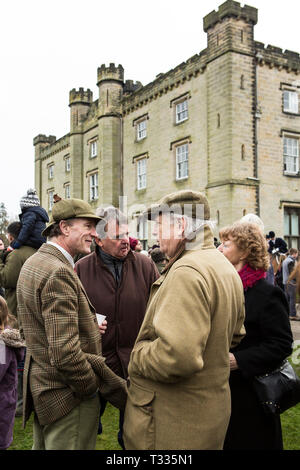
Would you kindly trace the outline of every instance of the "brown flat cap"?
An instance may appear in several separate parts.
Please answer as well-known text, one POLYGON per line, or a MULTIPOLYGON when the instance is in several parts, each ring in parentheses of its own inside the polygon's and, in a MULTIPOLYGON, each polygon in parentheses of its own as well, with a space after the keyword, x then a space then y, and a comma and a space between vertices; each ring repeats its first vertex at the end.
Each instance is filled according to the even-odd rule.
POLYGON ((102 220, 101 217, 96 216, 93 211, 90 205, 86 202, 82 200, 78 199, 62 199, 56 195, 54 197, 54 202, 49 223, 42 233, 42 235, 47 237, 50 229, 54 224, 62 220, 77 218, 84 218, 95 219, 96 223, 100 220, 102 220))
POLYGON ((157 203, 148 208, 144 215, 150 220, 151 220, 159 214, 164 213, 172 213, 182 215, 186 215, 195 218, 206 220, 210 220, 210 210, 207 198, 202 193, 190 190, 183 190, 174 192, 165 196, 157 203))

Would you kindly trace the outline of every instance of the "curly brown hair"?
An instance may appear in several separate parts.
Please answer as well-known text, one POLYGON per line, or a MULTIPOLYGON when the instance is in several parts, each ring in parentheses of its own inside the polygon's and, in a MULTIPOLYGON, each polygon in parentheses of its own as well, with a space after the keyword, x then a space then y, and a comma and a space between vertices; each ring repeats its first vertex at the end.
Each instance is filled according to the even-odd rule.
POLYGON ((227 240, 232 240, 240 250, 246 253, 246 261, 250 267, 256 270, 261 269, 268 271, 270 263, 267 247, 267 242, 261 230, 256 224, 250 223, 241 223, 237 222, 231 226, 225 227, 219 232, 220 240, 223 242, 227 240))

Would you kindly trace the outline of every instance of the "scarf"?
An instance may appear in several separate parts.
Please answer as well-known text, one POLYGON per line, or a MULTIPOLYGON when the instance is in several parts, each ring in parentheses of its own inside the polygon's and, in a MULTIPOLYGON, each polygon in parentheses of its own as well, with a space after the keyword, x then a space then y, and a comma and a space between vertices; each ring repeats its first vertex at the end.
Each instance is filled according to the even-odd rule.
POLYGON ((101 248, 97 246, 96 251, 104 263, 110 271, 116 281, 117 285, 119 285, 121 281, 122 271, 124 261, 125 261, 127 256, 122 259, 117 258, 103 251, 101 248))
POLYGON ((249 264, 245 264, 241 270, 237 272, 240 276, 243 284, 244 290, 246 290, 250 287, 251 287, 259 280, 266 277, 266 273, 264 270, 260 269, 256 270, 250 267, 249 264))

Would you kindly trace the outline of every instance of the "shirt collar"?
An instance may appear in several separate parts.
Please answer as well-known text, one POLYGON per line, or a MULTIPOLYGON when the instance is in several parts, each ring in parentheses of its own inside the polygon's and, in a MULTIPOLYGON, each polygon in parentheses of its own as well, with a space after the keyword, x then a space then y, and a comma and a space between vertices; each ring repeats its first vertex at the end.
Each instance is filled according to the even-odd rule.
POLYGON ((61 251, 61 252, 66 258, 69 261, 73 268, 74 268, 75 264, 73 258, 69 252, 68 252, 62 247, 58 244, 50 241, 47 241, 47 243, 54 246, 61 251))

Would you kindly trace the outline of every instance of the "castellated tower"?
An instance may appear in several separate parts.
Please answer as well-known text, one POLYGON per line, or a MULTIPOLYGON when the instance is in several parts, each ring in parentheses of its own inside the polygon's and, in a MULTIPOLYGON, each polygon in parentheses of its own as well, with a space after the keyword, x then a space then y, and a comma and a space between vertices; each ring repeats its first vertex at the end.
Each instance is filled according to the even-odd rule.
POLYGON ((208 171, 207 196, 213 206, 220 205, 219 201, 227 201, 227 205, 220 208, 226 220, 236 220, 240 218, 244 207, 250 212, 258 212, 258 185, 256 159, 255 113, 256 109, 256 81, 255 77, 256 69, 255 59, 254 26, 257 22, 257 9, 249 6, 241 7, 239 2, 228 0, 219 7, 218 11, 213 11, 203 19, 204 30, 207 34, 207 106, 208 132, 207 141, 208 171))
POLYGON ((44 188, 43 187, 42 168, 41 151, 46 147, 52 144, 56 141, 56 136, 47 136, 43 134, 40 134, 33 139, 33 144, 35 148, 35 187, 39 197, 41 201, 43 193, 44 188))
POLYGON ((80 90, 72 89, 69 94, 70 118, 70 151, 73 160, 72 179, 73 197, 83 199, 83 168, 82 164, 83 146, 83 124, 91 105, 93 102, 93 94, 90 89, 85 90, 82 88, 78 88, 80 90))
POLYGON ((119 196, 123 196, 122 171, 122 154, 122 107, 121 103, 123 95, 124 77, 124 70, 122 65, 115 66, 112 62, 108 67, 104 65, 98 68, 97 77, 97 84, 99 88, 98 113, 98 130, 99 152, 100 159, 99 168, 99 198, 104 204, 111 203, 119 207, 119 196))

